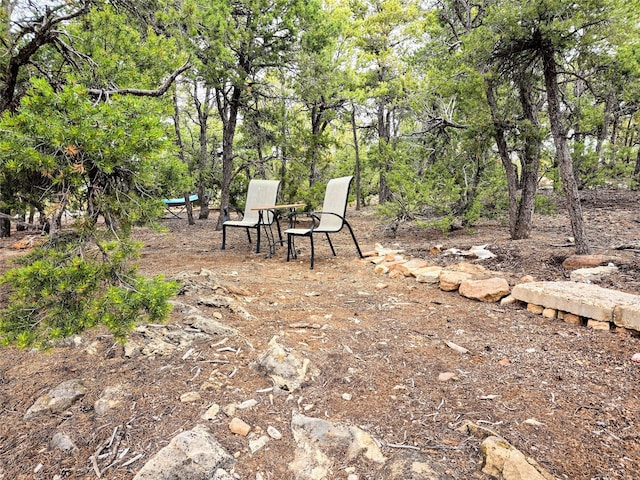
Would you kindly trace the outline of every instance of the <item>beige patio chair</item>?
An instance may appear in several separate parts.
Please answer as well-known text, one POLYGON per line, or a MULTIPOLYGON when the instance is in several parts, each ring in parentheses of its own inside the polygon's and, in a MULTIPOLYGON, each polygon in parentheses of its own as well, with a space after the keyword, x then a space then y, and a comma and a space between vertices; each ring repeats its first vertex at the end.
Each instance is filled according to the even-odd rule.
MULTIPOLYGON (((250 181, 248 188, 245 207, 243 216, 241 220, 228 220, 223 222, 222 246, 221 249, 225 249, 226 245, 226 229, 229 227, 240 227, 246 229, 249 242, 251 244, 251 240, 250 229, 255 229, 257 238, 256 243, 256 253, 260 253, 261 228, 267 225, 269 226, 275 221, 275 213, 272 211, 263 212, 255 209, 258 207, 275 205, 277 195, 280 183, 280 180, 268 180, 254 179, 250 181)), ((276 222, 281 243, 282 239, 279 224, 276 222)))
POLYGON ((340 232, 345 225, 348 228, 357 250, 360 258, 364 257, 363 256, 355 236, 352 228, 345 218, 347 205, 348 195, 353 176, 346 176, 332 179, 327 184, 322 210, 318 212, 313 212, 310 214, 313 222, 310 228, 290 228, 286 230, 288 250, 287 253, 287 262, 292 258, 297 258, 297 252, 295 248, 294 241, 296 236, 310 237, 311 255, 311 270, 314 266, 314 234, 325 234, 334 257, 336 254, 329 234, 340 232))

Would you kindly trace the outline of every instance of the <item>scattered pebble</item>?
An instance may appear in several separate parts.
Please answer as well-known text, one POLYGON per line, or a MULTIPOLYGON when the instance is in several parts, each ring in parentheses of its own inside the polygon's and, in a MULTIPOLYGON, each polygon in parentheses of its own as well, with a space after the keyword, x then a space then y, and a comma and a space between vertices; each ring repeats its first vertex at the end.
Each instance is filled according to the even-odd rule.
POLYGON ((452 379, 456 379, 456 374, 453 372, 442 372, 444 373, 440 373, 438 377, 438 380, 444 382, 444 381, 448 381, 452 379))
POLYGON ((640 353, 637 353, 632 356, 631 360, 635 362, 640 363, 640 353))
POLYGON ((268 426, 267 429, 267 433, 272 439, 276 440, 280 440, 283 436, 281 432, 274 427, 272 426, 268 426))
POLYGON ((242 420, 236 417, 234 417, 231 421, 229 425, 229 429, 234 433, 243 436, 247 436, 252 427, 242 420))

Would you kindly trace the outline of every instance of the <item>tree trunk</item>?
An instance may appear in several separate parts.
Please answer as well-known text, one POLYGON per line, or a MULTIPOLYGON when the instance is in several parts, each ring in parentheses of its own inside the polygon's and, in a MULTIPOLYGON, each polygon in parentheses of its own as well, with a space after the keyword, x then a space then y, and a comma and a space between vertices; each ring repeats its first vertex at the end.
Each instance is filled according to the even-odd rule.
MULTIPOLYGON (((184 152, 184 148, 180 128, 180 112, 176 88, 174 86, 173 91, 173 101, 174 111, 173 118, 176 137, 176 142, 178 149, 178 156, 183 163, 186 163, 184 152)), ((186 192, 184 195, 187 214, 188 222, 189 225, 194 225, 193 212, 192 206, 189 200, 190 192, 186 192)))
POLYGON ((351 123, 354 145, 355 167, 355 182, 356 204, 356 210, 361 210, 361 174, 360 163, 359 146, 357 132, 356 115, 356 111, 355 104, 352 103, 351 118, 351 123))
POLYGON ((531 233, 537 188, 540 155, 539 126, 537 115, 533 99, 531 86, 527 79, 519 79, 519 95, 525 122, 521 127, 524 139, 524 147, 522 157, 522 170, 521 179, 522 191, 518 209, 517 218, 511 238, 515 240, 529 238, 531 233))
MULTIPOLYGON (((233 179, 234 140, 240 103, 241 91, 241 87, 235 86, 232 89, 231 98, 228 99, 228 108, 224 109, 223 115, 221 117, 223 121, 222 156, 222 172, 220 202, 220 210, 216 226, 216 230, 221 230, 224 219, 224 207, 228 206, 230 201, 230 186, 233 179)), ((225 95, 221 91, 219 95, 225 95)))
POLYGON ((379 203, 382 204, 392 199, 391 192, 387 182, 387 175, 391 168, 389 157, 390 127, 390 120, 389 122, 390 113, 387 111, 384 100, 378 106, 378 119, 377 123, 378 139, 379 143, 378 148, 380 159, 380 174, 379 197, 379 203))
POLYGON ((208 123, 211 93, 211 87, 207 86, 205 90, 204 102, 199 102, 195 94, 198 115, 199 131, 199 157, 198 162, 199 166, 198 171, 198 191, 200 206, 199 219, 209 219, 209 200, 206 193, 205 174, 207 167, 209 155, 208 144, 209 140, 208 129, 208 123))
MULTIPOLYGON (((5 238, 10 237, 11 233, 11 223, 9 219, 5 217, 0 217, 0 237, 5 238)), ((4 213, 8 215, 11 213, 9 209, 0 209, 0 213, 4 213)))
POLYGON ((572 158, 569 149, 565 131, 562 122, 562 118, 558 80, 557 66, 554 56, 554 49, 546 43, 541 49, 547 98, 548 109, 551 131, 556 149, 556 156, 560 170, 560 174, 567 201, 569 215, 577 254, 589 254, 589 249, 579 195, 578 186, 574 175, 572 158))
POLYGON ((511 238, 513 239, 518 216, 517 173, 515 167, 510 158, 503 125, 498 116, 498 108, 493 89, 493 85, 491 81, 487 80, 485 91, 488 103, 490 108, 494 130, 494 135, 497 145, 498 153, 506 173, 509 202, 509 225, 511 238))

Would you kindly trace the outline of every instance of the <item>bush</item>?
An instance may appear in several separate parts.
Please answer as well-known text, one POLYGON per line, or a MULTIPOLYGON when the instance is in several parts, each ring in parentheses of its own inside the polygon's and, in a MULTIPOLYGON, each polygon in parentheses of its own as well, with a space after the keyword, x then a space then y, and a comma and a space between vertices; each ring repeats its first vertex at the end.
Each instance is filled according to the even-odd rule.
POLYGON ((0 312, 0 336, 3 344, 15 344, 20 347, 34 346, 42 348, 48 346, 52 340, 64 338, 100 324, 107 326, 118 340, 122 341, 140 319, 155 322, 165 321, 172 307, 166 300, 177 293, 177 285, 160 277, 149 279, 137 275, 137 268, 129 264, 129 259, 136 256, 140 246, 128 241, 96 243, 89 248, 82 239, 71 236, 58 238, 55 245, 48 245, 38 249, 18 261, 20 266, 9 271, 0 278, 0 284, 9 289, 9 305, 0 312))

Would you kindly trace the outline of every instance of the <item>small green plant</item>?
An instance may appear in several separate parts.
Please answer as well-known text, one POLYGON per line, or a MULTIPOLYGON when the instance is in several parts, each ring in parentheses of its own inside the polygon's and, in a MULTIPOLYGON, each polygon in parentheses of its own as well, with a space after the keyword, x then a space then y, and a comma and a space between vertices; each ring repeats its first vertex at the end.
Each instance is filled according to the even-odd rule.
POLYGON ((66 238, 58 238, 56 244, 43 247, 19 260, 19 266, 5 273, 0 279, 0 285, 8 289, 9 299, 8 305, 0 313, 0 339, 4 345, 14 344, 20 347, 34 346, 45 349, 53 340, 64 338, 100 324, 107 326, 118 340, 122 341, 139 320, 160 322, 166 319, 171 309, 168 299, 177 293, 177 285, 160 276, 150 279, 139 276, 136 268, 127 261, 138 253, 139 246, 131 241, 97 242, 90 247, 81 239, 71 235, 66 238))
POLYGON ((544 215, 553 215, 557 214, 557 209, 552 197, 544 195, 536 195, 534 203, 534 212, 544 215))

